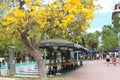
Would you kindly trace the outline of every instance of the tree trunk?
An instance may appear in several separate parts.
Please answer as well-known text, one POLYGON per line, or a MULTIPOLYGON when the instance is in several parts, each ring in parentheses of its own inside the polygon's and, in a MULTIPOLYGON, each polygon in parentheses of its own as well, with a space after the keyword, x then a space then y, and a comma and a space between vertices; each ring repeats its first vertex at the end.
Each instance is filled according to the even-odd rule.
POLYGON ((37 49, 33 51, 34 57, 37 63, 38 70, 39 76, 39 80, 47 80, 47 76, 46 72, 45 68, 46 70, 45 65, 45 63, 42 56, 42 52, 41 54, 40 51, 38 51, 37 49))
POLYGON ((21 34, 21 38, 23 42, 28 49, 29 50, 31 51, 31 56, 32 54, 34 58, 37 63, 38 70, 39 76, 39 80, 47 80, 47 76, 45 68, 45 65, 41 51, 40 51, 36 49, 35 48, 34 46, 29 43, 27 37, 27 33, 25 32, 22 33, 23 32, 20 32, 21 34))

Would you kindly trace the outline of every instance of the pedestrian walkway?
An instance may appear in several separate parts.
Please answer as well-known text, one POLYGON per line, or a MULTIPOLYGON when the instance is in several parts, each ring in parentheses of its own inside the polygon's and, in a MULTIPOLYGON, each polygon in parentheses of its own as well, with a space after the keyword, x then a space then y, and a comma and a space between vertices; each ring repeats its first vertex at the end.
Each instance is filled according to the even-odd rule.
MULTIPOLYGON (((54 78, 54 80, 116 80, 120 80, 120 63, 119 61, 115 67, 113 64, 108 65, 110 66, 108 67, 105 60, 94 60, 92 61, 88 61, 84 63, 82 67, 79 68, 74 71, 72 71, 68 73, 64 74, 61 76, 60 76, 56 79, 54 78)), ((15 78, 17 79, 9 78, 0 78, 0 80, 23 80, 18 78, 15 78)), ((52 80, 53 80, 53 79, 49 79, 52 80)))
POLYGON ((120 64, 116 63, 118 64, 115 66, 112 64, 109 65, 109 68, 107 65, 105 61, 106 60, 93 60, 95 61, 90 61, 89 64, 85 65, 82 67, 72 72, 70 72, 67 76, 63 76, 67 79, 68 78, 71 80, 120 80, 120 64))

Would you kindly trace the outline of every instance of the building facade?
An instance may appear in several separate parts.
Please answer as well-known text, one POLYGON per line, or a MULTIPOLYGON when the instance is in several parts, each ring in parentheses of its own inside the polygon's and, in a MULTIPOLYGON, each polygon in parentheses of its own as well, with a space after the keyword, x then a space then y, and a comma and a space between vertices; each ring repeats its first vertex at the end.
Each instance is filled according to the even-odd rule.
POLYGON ((114 28, 118 34, 118 56, 120 59, 120 2, 116 4, 115 5, 114 10, 112 14, 112 23, 114 28))

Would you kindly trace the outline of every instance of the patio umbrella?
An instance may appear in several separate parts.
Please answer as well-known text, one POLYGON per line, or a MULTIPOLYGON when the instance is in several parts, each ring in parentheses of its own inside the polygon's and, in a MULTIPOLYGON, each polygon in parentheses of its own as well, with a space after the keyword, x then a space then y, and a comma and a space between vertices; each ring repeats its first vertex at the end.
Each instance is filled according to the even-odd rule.
POLYGON ((91 53, 98 53, 100 51, 94 50, 86 50, 86 52, 91 53))

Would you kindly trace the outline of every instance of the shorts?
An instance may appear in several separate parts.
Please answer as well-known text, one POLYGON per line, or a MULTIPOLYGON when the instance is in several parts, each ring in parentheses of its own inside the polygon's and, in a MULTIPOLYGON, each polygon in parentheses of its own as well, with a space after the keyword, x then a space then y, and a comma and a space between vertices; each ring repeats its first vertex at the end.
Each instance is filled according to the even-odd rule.
POLYGON ((106 62, 110 62, 110 59, 106 59, 106 62))

